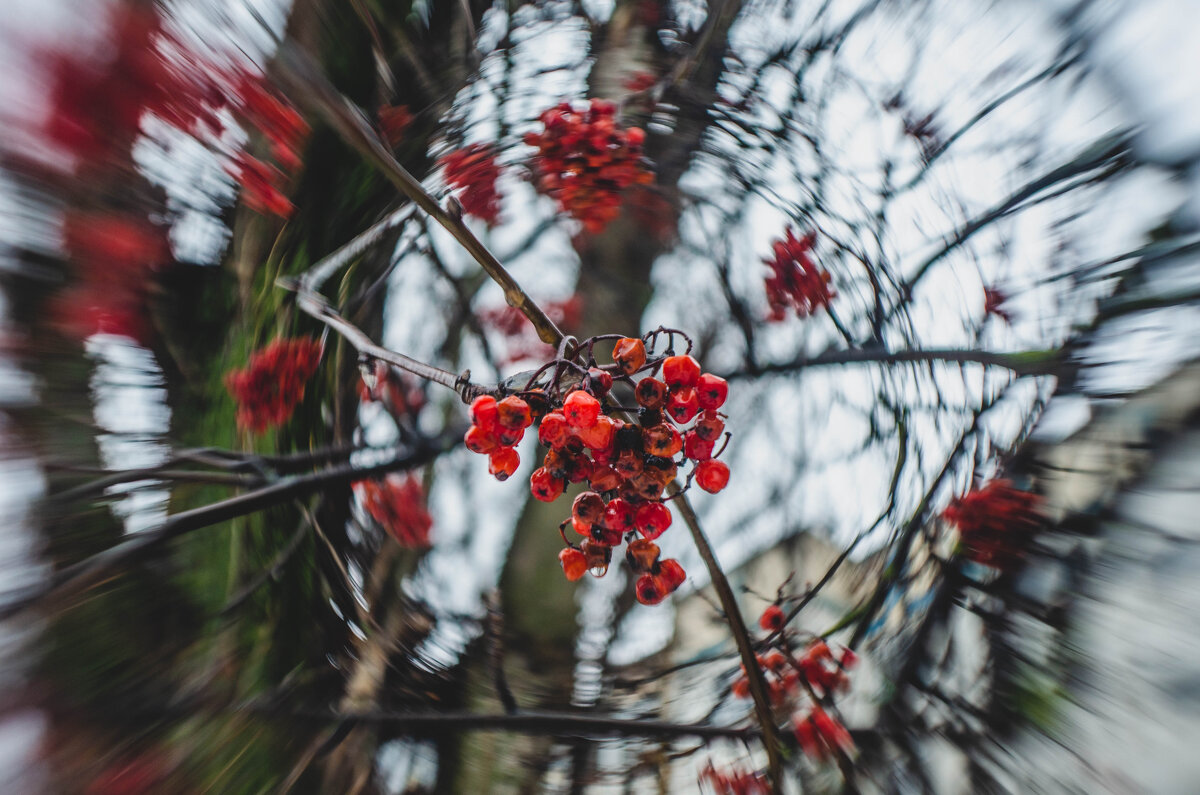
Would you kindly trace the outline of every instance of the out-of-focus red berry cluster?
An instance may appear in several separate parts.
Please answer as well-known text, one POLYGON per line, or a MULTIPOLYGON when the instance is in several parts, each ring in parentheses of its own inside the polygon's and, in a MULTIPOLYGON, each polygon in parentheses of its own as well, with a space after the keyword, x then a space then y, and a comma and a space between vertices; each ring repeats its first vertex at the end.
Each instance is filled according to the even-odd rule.
POLYGON ((811 256, 816 234, 811 232, 798 240, 792 230, 787 228, 784 239, 773 241, 773 256, 763 261, 772 269, 764 281, 770 310, 769 321, 780 321, 786 318, 790 309, 801 317, 806 317, 822 306, 828 306, 835 294, 830 287, 831 278, 829 272, 818 267, 811 256))
MULTIPOLYGON (((480 310, 476 315, 484 326, 494 329, 504 336, 503 352, 496 354, 497 364, 502 367, 527 359, 544 360, 554 354, 554 349, 540 340, 533 326, 519 309, 506 305, 500 308, 480 310)), ((563 301, 548 301, 541 303, 544 313, 567 333, 579 326, 583 305, 582 296, 574 295, 563 301)))
POLYGON ((229 97, 231 108, 249 127, 259 130, 268 142, 271 157, 276 166, 242 151, 235 155, 228 169, 243 188, 242 198, 249 207, 257 212, 287 218, 295 208, 282 191, 289 176, 303 165, 299 154, 309 130, 307 124, 293 106, 266 85, 261 76, 239 70, 232 79, 229 97))
POLYGON ((710 760, 700 773, 698 784, 702 785, 707 783, 717 795, 766 795, 770 790, 767 778, 762 772, 745 770, 733 767, 718 771, 710 760))
POLYGON ((280 339, 273 341, 263 348, 252 354, 245 369, 230 371, 226 376, 226 385, 237 404, 237 422, 239 427, 258 433, 287 421, 304 396, 306 383, 316 371, 322 352, 321 343, 309 338, 280 339))
POLYGON ((382 527, 404 548, 424 549, 430 546, 429 536, 433 520, 426 506, 424 490, 419 479, 411 475, 393 473, 384 478, 354 483, 354 489, 367 512, 382 527))
MULTIPOLYGON (((852 738, 840 721, 825 710, 835 696, 847 692, 850 686, 849 672, 857 663, 857 655, 846 647, 836 655, 823 638, 816 638, 809 642, 801 653, 793 649, 791 636, 785 629, 786 617, 778 602, 768 606, 760 617, 759 625, 773 640, 771 649, 755 657, 763 673, 770 702, 776 707, 799 700, 808 702, 808 709, 799 709, 793 715, 793 731, 802 750, 811 758, 821 762, 834 753, 847 753, 853 750, 852 738)), ((749 681, 743 664, 742 675, 732 684, 732 694, 740 699, 750 695, 749 681)))
POLYGON ((1040 499, 1037 495, 1016 488, 1006 479, 996 479, 951 502, 942 515, 945 519, 958 527, 963 553, 970 560, 1002 570, 1010 569, 1018 565, 1028 543, 1041 524, 1040 499))
MULTIPOLYGON (((626 561, 639 576, 634 591, 642 604, 657 604, 682 584, 686 575, 676 560, 661 558, 656 540, 673 522, 662 496, 665 488, 689 460, 695 464, 688 481, 711 493, 720 492, 728 482, 729 468, 715 457, 717 444, 725 434, 724 416, 719 410, 728 396, 725 380, 703 372, 691 355, 663 355, 648 360, 645 339, 620 338, 614 347, 612 365, 597 366, 590 353, 596 339, 583 342, 575 350, 588 349, 588 366, 558 359, 539 370, 555 367, 555 376, 547 388, 528 389, 497 401, 492 395, 476 398, 471 407, 473 425, 465 437, 468 449, 489 456, 490 472, 502 480, 514 473, 520 461, 515 447, 528 427, 537 426, 539 440, 548 450, 529 480, 533 497, 550 503, 562 495, 569 483, 587 483, 589 488, 574 498, 571 517, 563 522, 560 532, 570 525, 583 539, 578 545, 568 542, 559 559, 568 580, 576 581, 587 571, 602 577, 610 564, 614 549, 627 539, 626 561), (635 421, 613 399, 614 382, 629 388, 639 408, 635 421), (563 371, 582 376, 564 387, 563 371)), ((680 333, 661 330, 646 336, 655 342, 661 333, 680 333)))
POLYGON ((414 117, 407 105, 383 105, 376 111, 380 130, 385 140, 394 148, 398 145, 407 129, 414 122, 414 117))
POLYGON ((542 112, 540 119, 544 129, 541 133, 531 132, 525 136, 525 143, 538 149, 531 162, 537 189, 556 199, 564 211, 581 222, 588 233, 598 234, 619 214, 623 191, 632 186, 650 184, 654 177, 641 156, 645 133, 638 127, 622 128, 616 119, 616 104, 605 100, 593 99, 584 111, 577 110, 568 102, 542 112))
POLYGON ((453 188, 460 190, 459 200, 465 213, 485 221, 490 228, 500 223, 500 198, 495 184, 500 172, 491 147, 483 144, 473 144, 442 157, 439 162, 444 166, 446 182, 453 188))

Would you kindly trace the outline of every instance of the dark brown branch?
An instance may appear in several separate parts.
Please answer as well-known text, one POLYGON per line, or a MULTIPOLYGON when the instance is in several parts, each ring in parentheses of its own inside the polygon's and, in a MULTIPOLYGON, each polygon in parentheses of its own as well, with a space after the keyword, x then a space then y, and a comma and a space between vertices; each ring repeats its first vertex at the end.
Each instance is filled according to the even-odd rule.
POLYGON ((724 374, 727 380, 757 377, 765 374, 793 372, 812 367, 865 363, 896 363, 941 361, 953 363, 972 363, 1006 368, 1020 375, 1049 375, 1058 373, 1061 363, 1061 354, 1058 350, 1028 351, 1009 353, 956 349, 936 349, 893 351, 862 349, 829 351, 812 357, 800 357, 789 362, 761 365, 724 374))
POLYGON ((362 467, 344 464, 311 474, 291 477, 222 501, 172 515, 156 528, 139 533, 119 544, 56 572, 45 581, 19 595, 0 608, 0 619, 9 617, 31 607, 49 597, 63 597, 78 593, 105 580, 118 565, 139 559, 165 542, 190 532, 311 494, 333 485, 341 485, 390 472, 414 468, 429 462, 459 442, 462 433, 454 431, 407 454, 378 464, 362 467))

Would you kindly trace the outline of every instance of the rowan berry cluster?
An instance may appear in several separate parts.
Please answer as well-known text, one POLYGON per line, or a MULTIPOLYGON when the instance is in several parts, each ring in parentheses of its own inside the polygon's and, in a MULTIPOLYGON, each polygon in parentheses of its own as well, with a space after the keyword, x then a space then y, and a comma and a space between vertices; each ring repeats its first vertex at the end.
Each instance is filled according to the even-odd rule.
POLYGON ((490 146, 473 144, 457 150, 441 158, 439 162, 444 166, 446 182, 453 188, 460 189, 459 200, 465 213, 485 221, 489 227, 496 226, 500 220, 500 197, 495 186, 500 170, 490 146))
POLYGON ((1012 569, 1019 563, 1024 550, 1042 522, 1040 511, 1041 498, 1036 495, 1016 488, 1007 479, 997 479, 953 501, 943 513, 943 518, 958 527, 963 554, 970 560, 1002 570, 1012 569))
POLYGON ((403 547, 421 549, 430 547, 429 535, 433 522, 432 517, 426 508, 424 491, 419 479, 411 475, 392 473, 385 478, 354 483, 354 490, 368 513, 382 527, 403 547))
POLYGON ((728 394, 725 380, 703 372, 690 354, 674 355, 670 348, 661 356, 647 356, 647 346, 683 333, 661 328, 641 338, 618 338, 610 365, 598 366, 591 352, 596 342, 616 335, 587 339, 536 371, 523 390, 499 400, 487 394, 471 403, 472 425, 465 438, 470 450, 489 456, 489 471, 503 481, 520 465, 516 445, 529 427, 536 425, 540 443, 548 450, 529 480, 533 497, 549 503, 561 496, 569 484, 586 482, 588 489, 574 497, 571 516, 559 526, 566 546, 558 558, 568 579, 575 582, 588 572, 600 577, 606 572, 616 547, 627 540, 626 560, 638 577, 635 594, 642 604, 656 604, 679 587, 687 575, 674 559, 661 559, 656 539, 672 524, 672 516, 663 499, 664 490, 689 461, 694 465, 686 480, 713 494, 723 489, 729 480, 729 467, 718 459, 717 443, 728 437, 721 408, 728 394), (621 406, 615 393, 625 389, 631 394, 638 408, 621 406), (579 545, 568 542, 564 531, 568 525, 583 537, 579 545), (545 387, 535 385, 543 375, 550 375, 545 387))
MULTIPOLYGON (((775 706, 791 703, 804 695, 811 704, 807 711, 799 710, 793 714, 793 731, 802 750, 812 758, 822 762, 834 753, 847 753, 853 749, 853 742, 849 733, 837 718, 829 714, 824 707, 831 705, 834 697, 850 690, 849 672, 857 663, 857 655, 846 647, 836 654, 822 638, 814 638, 800 651, 794 649, 792 635, 785 630, 785 615, 778 601, 765 608, 758 625, 774 639, 771 650, 755 656, 757 663, 763 673, 770 702, 775 706)), ((741 676, 733 683, 732 692, 738 699, 750 696, 749 682, 743 665, 741 676)))
POLYGON ((525 144, 538 148, 531 163, 538 190, 556 199, 563 210, 581 222, 589 233, 598 234, 619 214, 622 192, 631 186, 649 184, 654 177, 641 156, 646 133, 638 127, 622 128, 616 118, 616 105, 610 101, 593 99, 583 111, 577 110, 568 102, 542 112, 540 119, 544 128, 540 133, 530 132, 524 137, 525 144))
POLYGON ((261 76, 241 71, 235 75, 230 99, 232 108, 248 126, 261 132, 267 141, 274 165, 254 157, 243 151, 235 155, 229 171, 242 186, 242 200, 256 212, 287 218, 295 208, 282 192, 289 175, 299 169, 302 163, 299 153, 308 134, 309 127, 294 107, 266 85, 261 76))
POLYGON ((717 770, 710 760, 700 773, 698 783, 702 785, 707 783, 717 795, 765 795, 771 791, 766 777, 762 772, 745 770, 733 767, 722 770, 717 770))
POLYGON ((806 317, 822 306, 828 306, 835 294, 830 287, 831 276, 828 271, 818 268, 811 256, 816 234, 811 232, 798 239, 794 236, 792 229, 787 228, 784 239, 773 241, 773 257, 764 261, 772 271, 764 280, 770 310, 769 321, 780 321, 785 319, 789 310, 793 310, 800 317, 806 317))
POLYGON ((322 344, 309 338, 277 339, 252 355, 245 369, 230 371, 225 378, 226 386, 237 403, 237 422, 239 427, 261 434, 270 426, 279 425, 287 421, 304 396, 306 383, 316 371, 322 352, 322 344))

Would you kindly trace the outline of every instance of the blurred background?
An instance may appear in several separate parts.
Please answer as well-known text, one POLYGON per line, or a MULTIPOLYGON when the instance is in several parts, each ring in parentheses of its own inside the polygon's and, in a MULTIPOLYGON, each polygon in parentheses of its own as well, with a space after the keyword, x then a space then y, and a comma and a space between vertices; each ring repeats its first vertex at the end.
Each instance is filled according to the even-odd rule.
POLYGON ((0 30, 0 297, 0 780, 11 793, 1195 792, 1200 768, 1200 547, 1200 79, 1200 6, 1186 0, 713 0, 503 3, 390 0, 9 0, 0 30), (686 492, 749 630, 742 633, 675 500, 673 525, 656 543, 687 577, 661 604, 643 604, 620 549, 603 576, 563 577, 560 525, 579 486, 551 504, 531 499, 528 481, 546 450, 527 432, 513 477, 501 482, 461 440, 472 419, 457 386, 522 383, 557 353, 485 270, 478 241, 552 321, 575 338, 684 330, 703 369, 727 380, 728 487, 686 492), (755 708, 734 634, 758 651, 772 703, 755 708), (440 369, 444 383, 361 354, 364 340, 440 369), (324 323, 305 295, 341 319, 324 323))

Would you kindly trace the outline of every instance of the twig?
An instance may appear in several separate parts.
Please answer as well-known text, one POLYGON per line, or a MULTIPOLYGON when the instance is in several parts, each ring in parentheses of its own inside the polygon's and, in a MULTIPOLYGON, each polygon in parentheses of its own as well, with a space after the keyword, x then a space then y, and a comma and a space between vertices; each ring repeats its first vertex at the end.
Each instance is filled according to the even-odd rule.
POLYGON ((958 349, 931 349, 894 351, 863 349, 829 351, 812 357, 799 357, 789 362, 760 365, 727 373, 723 377, 729 380, 755 377, 766 374, 791 372, 813 367, 865 363, 896 363, 941 361, 955 363, 972 363, 1005 368, 1019 375, 1048 375, 1057 373, 1061 364, 1061 352, 1056 350, 1032 351, 1008 353, 958 349))

